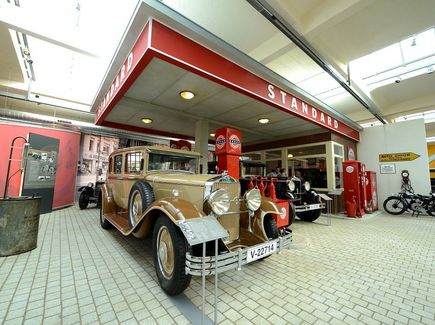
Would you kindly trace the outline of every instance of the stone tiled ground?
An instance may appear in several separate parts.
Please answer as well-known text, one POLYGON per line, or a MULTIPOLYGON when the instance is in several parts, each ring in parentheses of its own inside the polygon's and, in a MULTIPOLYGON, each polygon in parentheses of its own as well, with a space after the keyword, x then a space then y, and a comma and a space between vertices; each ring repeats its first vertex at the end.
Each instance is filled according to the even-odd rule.
MULTIPOLYGON (((435 324, 435 217, 392 216, 380 214, 363 220, 332 219, 332 226, 325 226, 325 217, 313 224, 298 222, 293 226, 295 244, 293 249, 247 266, 241 271, 222 274, 219 279, 218 322, 224 324, 435 324)), ((99 227, 97 209, 80 211, 76 206, 41 216, 38 248, 31 252, 0 259, 0 324, 86 324, 90 323, 163 324, 189 324, 188 320, 173 302, 160 289, 156 281, 150 250, 151 242, 123 237, 114 230, 106 231, 99 227)), ((195 306, 201 307, 201 279, 194 279, 185 294, 195 306)), ((213 320, 213 277, 207 280, 207 298, 206 313, 213 320)))

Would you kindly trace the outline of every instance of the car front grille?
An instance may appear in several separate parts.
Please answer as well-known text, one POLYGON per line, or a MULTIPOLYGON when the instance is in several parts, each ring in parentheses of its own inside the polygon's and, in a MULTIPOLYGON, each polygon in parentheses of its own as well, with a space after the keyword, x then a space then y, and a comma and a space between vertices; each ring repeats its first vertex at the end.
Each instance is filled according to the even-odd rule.
POLYGON ((229 237, 224 239, 225 242, 230 242, 239 239, 240 215, 240 183, 231 179, 227 181, 221 179, 214 182, 212 186, 212 192, 213 192, 219 189, 223 189, 227 190, 230 196, 231 202, 230 207, 228 211, 225 215, 218 216, 217 218, 220 223, 229 233, 229 237))

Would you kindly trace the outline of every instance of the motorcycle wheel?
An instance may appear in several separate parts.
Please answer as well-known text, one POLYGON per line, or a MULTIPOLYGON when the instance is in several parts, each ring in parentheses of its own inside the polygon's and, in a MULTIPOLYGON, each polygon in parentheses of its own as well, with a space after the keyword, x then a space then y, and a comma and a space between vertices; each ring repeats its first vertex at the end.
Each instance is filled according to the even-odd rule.
POLYGON ((403 201, 400 197, 392 196, 393 197, 389 197, 384 201, 383 206, 385 211, 390 214, 394 215, 398 215, 403 214, 406 210, 406 202, 403 201))
POLYGON ((89 203, 89 198, 86 192, 84 191, 82 191, 79 198, 79 208, 82 209, 86 209, 89 203))
POLYGON ((435 202, 431 202, 431 204, 430 202, 426 211, 428 214, 429 215, 433 217, 435 217, 435 202))

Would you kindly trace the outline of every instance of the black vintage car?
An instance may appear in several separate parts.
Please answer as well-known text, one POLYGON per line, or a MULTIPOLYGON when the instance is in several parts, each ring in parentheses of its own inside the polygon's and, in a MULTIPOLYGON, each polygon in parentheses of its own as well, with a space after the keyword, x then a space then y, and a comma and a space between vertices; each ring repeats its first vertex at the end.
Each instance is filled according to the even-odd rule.
MULTIPOLYGON (((317 219, 320 215, 322 210, 325 206, 316 190, 312 189, 309 181, 302 181, 299 177, 276 177, 277 181, 275 183, 277 199, 287 199, 292 201, 294 205, 296 215, 301 221, 311 222, 317 219)), ((260 162, 250 161, 244 160, 246 161, 241 161, 240 172, 240 181, 242 190, 242 194, 248 187, 251 177, 261 178, 259 177, 265 177, 266 165, 260 162)), ((267 183, 270 184, 270 177, 268 177, 267 183)))
POLYGON ((80 209, 85 209, 88 207, 89 203, 95 203, 97 208, 101 208, 101 199, 100 190, 101 186, 106 182, 103 181, 97 181, 95 184, 95 188, 93 183, 88 183, 88 185, 80 187, 77 192, 81 192, 79 198, 79 205, 80 209))

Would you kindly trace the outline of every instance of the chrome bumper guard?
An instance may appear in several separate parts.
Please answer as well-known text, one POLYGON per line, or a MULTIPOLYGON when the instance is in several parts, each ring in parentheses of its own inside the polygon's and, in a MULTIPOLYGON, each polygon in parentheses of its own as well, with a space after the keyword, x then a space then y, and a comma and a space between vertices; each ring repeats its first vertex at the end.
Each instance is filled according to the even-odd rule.
POLYGON ((324 209, 325 207, 325 203, 317 203, 319 204, 305 205, 298 205, 300 206, 295 205, 295 211, 298 212, 302 212, 314 210, 324 209), (317 207, 312 207, 315 206, 317 207))
MULTIPOLYGON (((255 247, 264 245, 264 243, 258 245, 245 248, 240 248, 232 252, 219 255, 217 257, 213 256, 207 256, 204 258, 190 255, 190 253, 186 253, 186 265, 185 270, 186 274, 190 274, 196 276, 209 275, 213 275, 217 272, 218 274, 229 270, 241 270, 242 265, 248 264, 247 259, 247 251, 251 249, 255 249, 255 247), (203 260, 205 265, 203 270, 203 260), (217 268, 215 267, 217 262, 217 268)), ((277 249, 275 253, 279 254, 281 251, 290 247, 292 243, 292 233, 286 230, 286 234, 285 235, 274 240, 269 241, 268 243, 275 242, 277 243, 277 249)))

